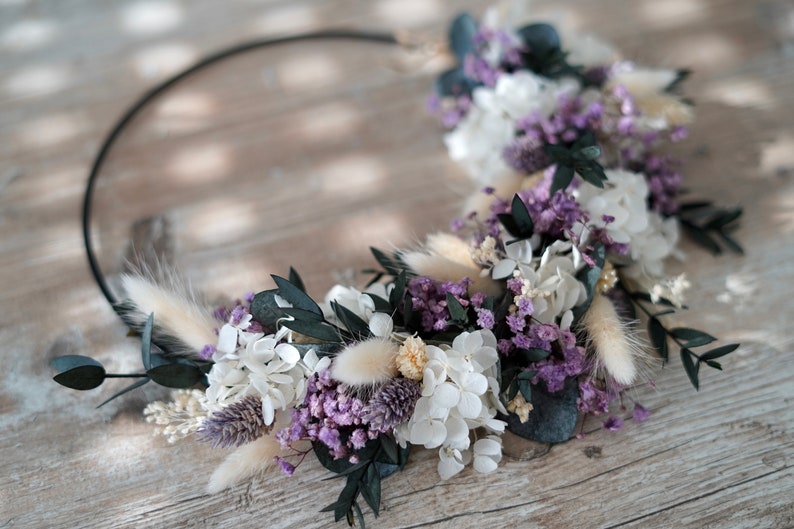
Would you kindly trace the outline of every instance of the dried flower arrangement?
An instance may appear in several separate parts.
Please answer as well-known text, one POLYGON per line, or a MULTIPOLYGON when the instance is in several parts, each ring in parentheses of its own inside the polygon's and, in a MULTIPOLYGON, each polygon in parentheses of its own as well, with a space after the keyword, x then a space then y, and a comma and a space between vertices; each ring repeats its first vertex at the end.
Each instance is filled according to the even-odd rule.
MULTIPOLYGON (((580 415, 605 415, 604 428, 617 431, 624 420, 609 409, 634 386, 645 383, 652 364, 668 361, 670 341, 678 346, 683 369, 696 389, 701 366, 722 369, 717 360, 738 348, 736 343, 697 352, 716 338, 693 328, 665 326, 663 317, 683 307, 686 277, 665 278, 663 261, 676 254, 680 227, 716 254, 724 246, 742 252, 730 234, 742 210, 721 210, 704 201, 682 203, 680 161, 659 152, 666 143, 684 140, 693 114, 689 103, 675 92, 687 72, 644 68, 619 58, 606 44, 576 36, 566 48, 554 26, 537 22, 514 29, 501 21, 498 10, 489 10, 481 24, 463 14, 452 23, 449 45, 458 65, 440 76, 429 106, 447 131, 444 138, 450 154, 482 188, 466 203, 465 214, 452 222, 452 233, 431 233, 421 247, 388 253, 372 249, 379 266, 365 290, 336 285, 320 303, 308 295, 299 274, 290 268, 288 277, 273 276, 276 288, 249 295, 228 307, 212 308, 170 272, 159 271, 123 277, 124 299, 113 307, 141 340, 144 375, 113 375, 93 359, 75 355, 54 359, 55 381, 75 389, 93 389, 109 377, 138 376, 139 380, 112 398, 151 381, 175 389, 172 402, 152 402, 143 413, 173 442, 191 436, 214 447, 236 448, 210 478, 209 491, 218 492, 273 464, 290 476, 310 451, 329 470, 347 479, 336 502, 322 509, 364 527, 359 496, 379 515, 381 480, 406 465, 412 446, 438 450, 440 479, 449 479, 471 464, 478 473, 495 472, 502 457, 501 435, 506 429, 531 440, 554 443, 574 438, 580 415), (639 325, 638 310, 647 329, 648 347, 639 325)), ((635 401, 632 418, 643 422, 650 413, 635 401)))

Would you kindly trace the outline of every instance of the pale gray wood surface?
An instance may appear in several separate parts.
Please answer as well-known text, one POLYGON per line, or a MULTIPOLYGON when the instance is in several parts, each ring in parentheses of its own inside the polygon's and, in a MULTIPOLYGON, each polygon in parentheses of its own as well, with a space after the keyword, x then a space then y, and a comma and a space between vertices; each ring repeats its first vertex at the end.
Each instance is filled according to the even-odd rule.
MULTIPOLYGON (((136 370, 139 354, 89 276, 80 237, 79 210, 87 170, 102 137, 125 107, 153 83, 204 54, 248 38, 330 27, 413 30, 434 39, 442 38, 449 18, 462 9, 482 12, 483 2, 433 0, 214 2, 210 0, 134 2, 5 0, 0 3, 0 352, 0 527, 330 527, 332 518, 316 511, 335 500, 339 487, 315 461, 304 464, 292 479, 272 474, 212 497, 203 493, 209 475, 226 454, 189 442, 169 446, 140 416, 144 403, 165 393, 147 387, 98 410, 92 409, 121 384, 81 394, 55 385, 48 358, 71 351, 93 355, 117 371, 136 370)), ((794 527, 794 485, 792 292, 794 249, 794 7, 789 0, 590 0, 555 2, 537 1, 536 13, 596 33, 642 63, 693 68, 686 92, 696 101, 699 119, 682 151, 689 156, 689 188, 727 205, 743 203, 746 213, 738 235, 748 254, 715 258, 687 243, 688 262, 675 266, 692 278, 691 311, 677 320, 744 345, 724 362, 725 372, 704 374, 700 393, 692 390, 676 358, 655 377, 657 389, 639 389, 634 396, 653 412, 649 420, 614 433, 599 430, 595 418, 585 425, 586 438, 553 447, 547 455, 530 461, 506 459, 495 474, 483 477, 468 470, 446 483, 437 479, 434 452, 416 451, 408 468, 384 482, 381 518, 365 514, 370 527, 602 527, 794 527)), ((376 45, 326 43, 295 45, 233 59, 180 84, 136 121, 112 153, 97 194, 96 229, 102 264, 109 273, 118 270, 134 221, 160 215, 172 227, 175 259, 194 283, 214 296, 270 287, 268 276, 298 265, 314 295, 370 263, 367 247, 407 243, 447 224, 465 179, 446 158, 439 131, 422 107, 438 62, 376 45)))

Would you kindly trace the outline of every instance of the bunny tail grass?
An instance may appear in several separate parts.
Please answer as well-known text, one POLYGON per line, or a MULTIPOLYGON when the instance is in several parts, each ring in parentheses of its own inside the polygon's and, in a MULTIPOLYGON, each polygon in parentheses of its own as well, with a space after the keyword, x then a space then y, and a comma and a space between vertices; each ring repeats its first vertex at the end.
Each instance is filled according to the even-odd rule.
POLYGON ((208 494, 215 494, 247 479, 271 466, 273 462, 273 458, 281 452, 280 444, 273 436, 265 435, 256 440, 240 447, 230 454, 212 474, 207 489, 208 494))
POLYGON ((622 386, 629 386, 636 380, 640 361, 644 360, 647 356, 637 338, 626 323, 620 319, 611 300, 602 294, 597 294, 594 298, 582 321, 592 346, 595 351, 598 367, 604 369, 609 376, 622 386))
POLYGON ((386 383, 397 374, 396 358, 398 353, 398 345, 388 340, 373 338, 350 346, 341 351, 334 359, 331 370, 332 378, 350 386, 372 386, 386 383))
POLYGON ((205 345, 217 343, 217 337, 214 332, 219 323, 212 318, 212 309, 201 302, 185 283, 174 274, 164 274, 162 281, 142 275, 122 275, 122 284, 126 299, 134 306, 134 310, 125 315, 133 325, 143 325, 150 314, 154 313, 154 320, 157 331, 177 340, 188 348, 188 353, 197 354, 205 345))

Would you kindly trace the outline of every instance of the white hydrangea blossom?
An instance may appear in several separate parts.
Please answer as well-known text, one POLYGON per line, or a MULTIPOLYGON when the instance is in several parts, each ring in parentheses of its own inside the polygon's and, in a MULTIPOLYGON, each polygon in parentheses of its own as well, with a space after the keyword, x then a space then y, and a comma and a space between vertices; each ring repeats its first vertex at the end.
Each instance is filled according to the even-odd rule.
POLYGON ((679 235, 677 219, 672 217, 666 219, 656 212, 647 208, 647 200, 649 189, 644 175, 624 170, 606 170, 607 180, 603 189, 590 185, 580 185, 574 193, 577 200, 590 217, 589 225, 606 229, 607 233, 615 242, 628 245, 631 264, 626 271, 629 276, 637 278, 643 277, 656 279, 663 276, 663 261, 675 253, 679 235), (604 215, 610 216, 611 223, 605 220, 604 215))
POLYGON ((575 276, 583 264, 579 250, 569 241, 556 241, 547 248, 540 257, 533 256, 532 239, 505 245, 508 257, 496 264, 492 272, 495 279, 513 276, 523 280, 522 293, 518 296, 530 299, 534 307, 533 318, 542 323, 554 322, 586 299, 586 288, 575 276))
POLYGON ((480 87, 474 90, 472 107, 464 119, 444 139, 451 158, 461 163, 470 176, 481 184, 490 184, 500 175, 510 170, 502 159, 502 151, 516 135, 515 121, 534 113, 546 118, 556 109, 558 100, 562 94, 579 92, 579 83, 572 79, 550 80, 522 70, 514 73, 501 75, 494 88, 480 87))
POLYGON ((645 230, 633 237, 630 246, 630 255, 633 263, 625 270, 628 276, 635 278, 647 278, 657 280, 664 276, 664 261, 669 257, 678 255, 677 246, 679 235, 678 219, 674 217, 664 218, 655 211, 648 211, 648 224, 645 230))
POLYGON ((574 192, 576 200, 588 214, 590 218, 589 225, 601 228, 606 228, 607 233, 616 243, 625 244, 630 244, 649 227, 649 213, 647 205, 648 186, 644 175, 620 169, 605 170, 607 179, 604 183, 604 188, 600 188, 587 184, 580 185, 574 192), (609 222, 604 219, 605 215, 613 219, 609 222))
MULTIPOLYGON (((482 330, 474 332, 464 332, 457 336, 448 350, 428 344, 427 351, 428 361, 424 369, 424 377, 422 383, 422 395, 417 402, 412 418, 395 429, 397 440, 404 444, 408 442, 428 448, 440 447, 438 471, 442 479, 447 479, 461 471, 471 458, 470 430, 483 427, 492 432, 501 433, 504 429, 504 422, 494 418, 498 411, 505 412, 498 398, 496 338, 491 331, 482 330)), ((492 444, 482 445, 475 452, 475 470, 489 472, 495 469, 495 465, 480 460, 484 457, 496 462, 492 444)), ((488 438, 498 445, 501 454, 501 446, 498 435, 488 438)))
POLYGON ((375 304, 369 293, 387 300, 389 295, 384 285, 376 283, 362 292, 352 287, 336 285, 326 294, 324 302, 320 305, 325 318, 330 322, 339 323, 331 307, 331 301, 337 303, 355 314, 370 325, 370 329, 375 336, 385 338, 389 336, 393 329, 393 322, 389 315, 375 312, 375 304))
POLYGON ((206 406, 209 411, 213 411, 249 395, 259 395, 262 400, 262 411, 265 424, 273 424, 276 411, 290 409, 305 397, 307 376, 330 365, 330 358, 319 359, 312 350, 302 358, 297 348, 283 341, 286 329, 276 334, 253 333, 245 331, 250 325, 251 317, 244 317, 239 324, 226 323, 220 330, 218 344, 212 358, 215 363, 208 375, 209 386, 206 391, 206 406))

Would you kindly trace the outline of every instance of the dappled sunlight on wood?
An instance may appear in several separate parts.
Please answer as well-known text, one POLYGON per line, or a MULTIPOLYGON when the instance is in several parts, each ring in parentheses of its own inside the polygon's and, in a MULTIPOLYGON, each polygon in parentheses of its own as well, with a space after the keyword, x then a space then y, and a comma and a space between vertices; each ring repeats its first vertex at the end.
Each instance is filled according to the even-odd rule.
POLYGON ((443 9, 441 0, 378 0, 375 2, 375 15, 383 22, 394 28, 401 28, 414 26, 432 21, 438 18, 443 9))
POLYGON ((337 83, 342 79, 342 73, 339 64, 339 58, 325 52, 319 51, 312 54, 303 54, 291 57, 288 61, 281 62, 277 68, 278 78, 284 90, 288 91, 313 92, 319 92, 330 85, 337 83))
MULTIPOLYGON (((190 208, 179 215, 178 219, 179 241, 187 248, 199 247, 210 248, 221 246, 230 246, 244 238, 247 233, 262 221, 261 213, 253 203, 243 203, 232 198, 221 197, 214 199, 206 198, 200 208, 190 208)), ((233 260, 233 255, 228 257, 233 260)))
POLYGON ((0 34, 0 44, 4 48, 15 51, 26 51, 36 49, 51 43, 57 35, 58 31, 56 23, 52 21, 44 19, 29 19, 27 20, 22 20, 12 25, 0 34))
POLYGON ((189 45, 182 43, 173 42, 153 45, 143 48, 135 54, 133 61, 134 71, 143 78, 150 79, 162 77, 175 73, 180 69, 185 67, 196 60, 198 56, 197 51, 189 45))
POLYGON ((341 158, 335 159, 317 167, 313 172, 312 180, 316 179, 319 193, 328 193, 330 197, 347 201, 360 201, 386 191, 386 169, 382 161, 375 156, 363 155, 351 155, 341 158))
POLYGON ((665 51, 667 62, 672 63, 678 61, 690 68, 694 68, 699 72, 705 72, 712 71, 737 64, 742 58, 742 53, 738 43, 733 40, 728 36, 718 32, 710 32, 704 30, 695 34, 683 36, 666 44, 665 51))
POLYGON ((33 66, 19 71, 4 81, 4 91, 9 95, 15 97, 28 97, 45 96, 68 87, 71 83, 72 72, 63 65, 52 65, 48 66, 33 66))
POLYGON ((20 125, 18 131, 18 140, 27 147, 41 148, 54 146, 75 138, 88 127, 87 119, 80 111, 70 113, 59 113, 47 114, 42 117, 30 120, 20 125))
POLYGON ((260 33, 269 34, 285 34, 305 29, 320 22, 316 9, 308 5, 295 3, 289 4, 276 4, 272 6, 268 6, 261 15, 253 17, 253 21, 250 24, 252 29, 260 33))
POLYGON ((205 92, 181 92, 164 99, 157 104, 155 112, 156 118, 154 126, 164 132, 186 133, 204 128, 211 124, 211 118, 217 114, 220 109, 220 103, 215 95, 205 92))
POLYGON ((182 148, 178 148, 170 158, 163 161, 164 169, 169 176, 188 185, 195 185, 202 182, 229 180, 229 185, 233 185, 233 179, 230 179, 233 168, 233 155, 229 146, 215 142, 206 144, 199 143, 182 148))
POLYGON ((316 106, 308 110, 296 112, 294 118, 294 126, 297 130, 298 140, 310 143, 336 142, 345 137, 354 137, 354 133, 360 130, 363 124, 363 119, 359 110, 351 104, 340 102, 332 102, 320 106, 316 106))
POLYGON ((665 29, 678 26, 700 24, 709 14, 709 8, 703 0, 643 0, 636 2, 637 9, 645 24, 656 29, 665 29))
POLYGON ((175 2, 160 0, 145 0, 128 4, 122 8, 120 15, 120 25, 122 30, 136 36, 150 36, 168 32, 181 24, 184 17, 181 7, 175 2))
POLYGON ((723 103, 734 106, 745 106, 761 108, 766 108, 775 106, 777 102, 776 98, 769 86, 759 79, 753 78, 733 78, 729 80, 712 82, 704 91, 704 99, 707 98, 723 103))

